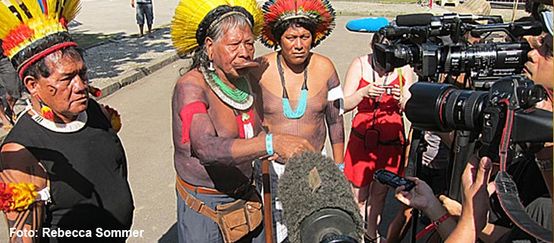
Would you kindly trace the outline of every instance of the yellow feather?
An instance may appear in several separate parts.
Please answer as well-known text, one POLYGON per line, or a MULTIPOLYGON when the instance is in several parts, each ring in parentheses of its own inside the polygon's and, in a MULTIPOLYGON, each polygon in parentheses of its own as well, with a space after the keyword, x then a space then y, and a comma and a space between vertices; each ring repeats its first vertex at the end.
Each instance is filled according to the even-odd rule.
POLYGON ((16 10, 22 18, 23 22, 27 22, 28 20, 27 16, 24 12, 19 5, 19 2, 15 0, 10 0, 10 1, 12 5, 16 10))
POLYGON ((55 19, 56 17, 54 13, 55 13, 56 9, 56 5, 58 1, 59 0, 47 0, 48 15, 48 18, 55 19))
POLYGON ((174 47, 175 47, 180 54, 185 54, 194 50, 198 45, 196 38, 196 32, 200 23, 207 14, 212 10, 221 5, 238 6, 243 7, 253 15, 255 20, 255 34, 257 35, 261 29, 263 21, 263 15, 255 0, 215 0, 211 1, 185 0, 181 0, 176 8, 171 27, 171 34, 174 47))
POLYGON ((33 18, 39 18, 43 16, 42 9, 41 10, 39 3, 37 2, 41 0, 22 0, 22 1, 27 8, 29 12, 33 18))
POLYGON ((13 14, 4 3, 0 3, 0 20, 3 24, 0 24, 0 39, 4 39, 11 30, 15 28, 21 23, 18 18, 13 15, 13 14))
POLYGON ((79 12, 80 8, 80 1, 78 0, 66 0, 65 3, 65 7, 64 5, 63 11, 61 15, 62 16, 66 19, 67 22, 69 22, 74 19, 77 13, 79 12))

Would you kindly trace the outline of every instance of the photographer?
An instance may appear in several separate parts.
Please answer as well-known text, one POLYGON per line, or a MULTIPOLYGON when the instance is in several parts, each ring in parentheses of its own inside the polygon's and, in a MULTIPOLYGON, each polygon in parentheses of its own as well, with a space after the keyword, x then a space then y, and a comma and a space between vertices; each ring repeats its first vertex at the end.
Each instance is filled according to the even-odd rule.
MULTIPOLYGON (((548 142, 545 147, 535 154, 528 152, 524 152, 514 158, 507 171, 513 176, 519 192, 520 199, 525 206, 528 214, 543 227, 551 229, 552 206, 550 198, 544 197, 544 192, 551 195, 552 177, 552 145, 548 142), (546 183, 548 191, 540 189, 543 178, 546 183)), ((467 167, 462 180, 464 188, 464 204, 458 225, 447 241, 455 240, 457 242, 468 239, 469 234, 475 237, 479 231, 479 237, 483 242, 512 241, 535 241, 534 237, 527 234, 517 227, 512 225, 507 225, 512 229, 499 225, 490 224, 486 222, 487 203, 471 204, 471 202, 480 200, 466 200, 470 198, 486 197, 483 201, 487 201, 488 196, 485 190, 486 180, 481 183, 479 179, 473 182, 483 184, 476 187, 468 186, 467 167)), ((552 61, 552 14, 544 11, 541 15, 548 31, 540 37, 535 37, 528 38, 533 48, 528 54, 529 59, 525 66, 525 74, 537 84, 543 85, 547 90, 549 100, 538 103, 536 108, 552 111, 552 87, 554 67, 552 61)), ((423 210, 427 215, 430 210, 439 210, 443 207, 436 207, 436 200, 431 193, 422 193, 427 184, 417 183, 416 188, 410 194, 397 190, 397 197, 406 204, 423 210), (415 203, 419 197, 427 198, 425 200, 433 202, 422 206, 415 203), (426 207, 430 204, 435 206, 426 207)), ((459 212, 460 205, 455 201, 442 196, 441 200, 450 214, 455 214, 456 208, 459 212)), ((440 233, 444 238, 445 232, 444 227, 438 227, 440 233)), ((491 192, 495 189, 494 183, 489 188, 491 192)), ((498 208, 495 210, 502 213, 502 209, 498 208)))
POLYGON ((438 199, 434 196, 433 192, 427 183, 415 177, 407 177, 417 185, 410 191, 404 191, 404 186, 396 188, 396 198, 405 205, 421 210, 427 216, 432 220, 433 224, 443 239, 452 240, 459 243, 461 239, 468 240, 467 242, 474 242, 477 238, 476 233, 485 226, 486 218, 486 214, 488 210, 488 204, 479 203, 487 200, 488 194, 485 188, 490 177, 491 163, 489 158, 484 157, 478 162, 475 160, 468 163, 462 177, 462 183, 464 191, 464 210, 457 226, 454 219, 441 204, 438 199), (468 236, 475 235, 472 237, 468 236))

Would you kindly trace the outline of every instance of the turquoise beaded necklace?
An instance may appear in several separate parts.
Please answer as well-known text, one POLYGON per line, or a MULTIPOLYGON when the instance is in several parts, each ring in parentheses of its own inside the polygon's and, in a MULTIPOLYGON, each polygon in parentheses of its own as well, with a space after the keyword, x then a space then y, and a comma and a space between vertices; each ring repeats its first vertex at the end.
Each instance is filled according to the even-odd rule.
POLYGON ((215 94, 225 103, 235 109, 243 111, 248 109, 252 106, 253 102, 253 97, 250 93, 250 87, 246 78, 241 78, 235 82, 236 88, 231 88, 221 80, 215 71, 209 71, 204 68, 200 68, 200 70, 203 75, 205 80, 215 94))
POLYGON ((283 113, 286 118, 291 119, 297 119, 301 118, 304 114, 306 110, 307 104, 308 91, 307 84, 307 65, 305 68, 304 73, 304 79, 302 87, 300 93, 300 97, 295 111, 292 110, 289 99, 288 93, 286 89, 286 85, 284 76, 284 72, 281 64, 280 55, 278 54, 276 55, 277 61, 277 65, 278 69, 283 90, 282 95, 282 99, 283 113))

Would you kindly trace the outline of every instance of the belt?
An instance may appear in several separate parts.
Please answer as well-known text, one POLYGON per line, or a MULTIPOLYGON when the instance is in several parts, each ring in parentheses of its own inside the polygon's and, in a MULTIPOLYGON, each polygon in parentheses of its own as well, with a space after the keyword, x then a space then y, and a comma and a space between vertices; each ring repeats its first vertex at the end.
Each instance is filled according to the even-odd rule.
MULTIPOLYGON (((187 183, 182 180, 177 176, 176 183, 176 187, 178 192, 180 196, 184 201, 186 205, 195 211, 211 219, 215 222, 219 222, 218 221, 217 213, 206 205, 205 204, 204 202, 198 199, 193 196, 186 190, 185 189, 185 188, 189 189, 184 185, 187 185, 193 187, 195 187, 187 183)), ((207 188, 205 189, 209 189, 211 188, 207 188)))
MULTIPOLYGON (((201 194, 220 195, 225 195, 225 193, 223 193, 215 189, 211 188, 197 186, 190 184, 183 180, 178 176, 176 178, 177 183, 176 184, 181 186, 186 189, 193 192, 201 194)), ((177 188, 179 188, 178 185, 177 188)))
MULTIPOLYGON (((404 143, 402 139, 398 138, 395 139, 387 141, 377 141, 377 142, 379 145, 390 146, 404 145, 404 143)), ((357 137, 363 141, 366 139, 364 134, 362 134, 356 130, 355 129, 351 129, 351 134, 357 137)))
POLYGON ((365 141, 365 135, 364 135, 360 133, 354 129, 351 129, 351 134, 354 135, 363 141, 365 141))

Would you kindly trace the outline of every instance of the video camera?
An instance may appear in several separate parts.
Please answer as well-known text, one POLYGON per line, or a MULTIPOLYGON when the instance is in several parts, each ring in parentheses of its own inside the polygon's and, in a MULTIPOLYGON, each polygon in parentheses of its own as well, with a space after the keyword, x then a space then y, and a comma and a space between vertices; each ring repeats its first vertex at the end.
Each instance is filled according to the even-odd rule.
POLYGON ((434 16, 426 14, 397 15, 396 25, 391 25, 381 28, 379 31, 390 43, 377 43, 373 46, 376 63, 389 72, 395 68, 410 64, 421 79, 428 81, 438 81, 440 73, 458 76, 464 72, 474 88, 481 89, 488 89, 494 81, 504 76, 522 72, 524 64, 527 60, 527 54, 531 49, 528 43, 518 41, 519 37, 526 35, 537 35, 541 33, 543 27, 539 21, 532 21, 509 23, 502 23, 502 17, 449 14, 441 16, 434 16), (480 43, 469 46, 464 37, 468 33, 475 37, 482 37, 494 32, 503 32, 506 36, 509 42, 491 43, 480 43), (475 21, 487 21, 487 24, 479 24, 475 21))
POLYGON ((552 131, 552 112, 533 108, 536 103, 546 98, 546 92, 542 86, 534 85, 532 81, 522 76, 508 76, 496 81, 488 91, 460 90, 449 84, 442 84, 426 82, 420 82, 413 84, 410 88, 411 97, 406 104, 406 116, 412 123, 414 127, 424 130, 445 132, 455 130, 475 131, 481 134, 481 141, 487 150, 480 150, 486 155, 493 158, 497 158, 500 141, 503 133, 509 130, 511 135, 508 140, 512 143, 527 142, 535 143, 552 141, 552 133, 546 131, 552 131), (509 116, 509 112, 513 113, 513 121, 507 126, 506 120, 509 116))

